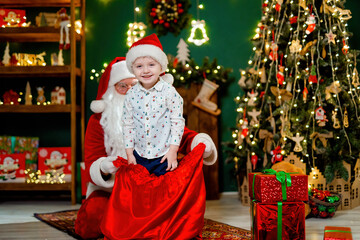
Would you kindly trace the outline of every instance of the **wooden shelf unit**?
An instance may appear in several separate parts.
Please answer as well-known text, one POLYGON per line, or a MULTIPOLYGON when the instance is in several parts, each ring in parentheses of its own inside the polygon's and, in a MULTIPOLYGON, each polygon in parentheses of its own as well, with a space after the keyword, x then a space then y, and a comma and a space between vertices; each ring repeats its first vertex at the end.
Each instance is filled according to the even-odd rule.
MULTIPOLYGON (((71 182, 63 184, 47 184, 7 183, 0 183, 0 190, 13 191, 30 191, 34 190, 47 191, 71 191, 71 203, 76 205, 76 152, 81 151, 81 156, 83 156, 85 129, 85 115, 84 111, 85 107, 85 33, 84 29, 85 17, 85 0, 2 0, 0 3, 0 8, 32 8, 36 11, 41 12, 41 8, 53 7, 58 9, 62 7, 69 8, 71 26, 75 26, 75 9, 80 7, 80 19, 82 23, 82 34, 75 33, 75 27, 70 27, 70 51, 70 64, 67 66, 16 66, 0 67, 0 82, 5 78, 13 78, 15 82, 17 78, 35 77, 38 78, 68 78, 70 82, 70 103, 66 105, 0 105, 0 111, 2 119, 8 113, 28 114, 51 113, 70 114, 70 123, 71 147, 72 171, 71 182), (77 130, 77 122, 80 117, 81 146, 77 146, 78 131, 77 130), (77 45, 76 41, 80 42, 80 54, 76 49, 77 45), (80 94, 80 103, 76 104, 77 94, 80 94), (77 89, 77 82, 79 78, 80 84, 80 89, 77 89), (80 57, 79 66, 76 65, 77 61, 77 57, 80 57)), ((59 29, 51 27, 21 27, 17 28, 0 28, 0 42, 58 42, 60 37, 59 29)))

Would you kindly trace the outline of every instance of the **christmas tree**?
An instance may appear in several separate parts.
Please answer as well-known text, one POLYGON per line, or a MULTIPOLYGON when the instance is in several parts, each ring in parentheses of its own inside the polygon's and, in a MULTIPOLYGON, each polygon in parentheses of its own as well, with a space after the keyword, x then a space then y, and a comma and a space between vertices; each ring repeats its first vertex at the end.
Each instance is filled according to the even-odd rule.
POLYGON ((262 16, 253 39, 253 54, 250 58, 247 69, 241 71, 240 86, 245 93, 236 98, 238 116, 229 153, 231 159, 235 161, 237 170, 245 169, 245 163, 249 158, 255 169, 269 168, 273 164, 293 152, 305 162, 309 171, 316 166, 324 174, 329 184, 337 174, 347 180, 349 174, 343 165, 344 161, 350 163, 353 169, 360 150, 360 119, 359 98, 360 88, 358 73, 356 68, 359 51, 352 50, 348 43, 351 33, 347 31, 347 22, 351 17, 351 11, 344 8, 345 0, 265 0, 262 5, 262 16))

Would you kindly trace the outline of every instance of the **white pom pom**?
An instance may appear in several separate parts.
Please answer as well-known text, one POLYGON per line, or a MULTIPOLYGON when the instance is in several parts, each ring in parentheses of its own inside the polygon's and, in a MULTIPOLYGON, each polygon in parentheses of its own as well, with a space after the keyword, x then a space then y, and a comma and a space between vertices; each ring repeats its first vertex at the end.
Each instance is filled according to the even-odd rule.
POLYGON ((90 109, 95 113, 102 113, 104 111, 105 107, 105 102, 102 100, 96 100, 92 101, 90 105, 90 109))
POLYGON ((166 82, 172 85, 174 81, 174 79, 172 75, 170 74, 166 74, 161 77, 165 82, 166 82))

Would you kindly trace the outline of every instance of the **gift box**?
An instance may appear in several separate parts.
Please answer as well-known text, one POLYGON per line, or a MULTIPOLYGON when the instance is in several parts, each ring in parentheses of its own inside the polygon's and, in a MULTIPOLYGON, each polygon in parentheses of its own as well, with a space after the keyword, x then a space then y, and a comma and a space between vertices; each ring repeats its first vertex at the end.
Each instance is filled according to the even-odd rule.
POLYGON ((302 202, 281 202, 269 204, 261 203, 257 201, 251 201, 252 226, 253 240, 282 240, 286 239, 291 240, 300 240, 305 239, 305 204, 302 202))
POLYGON ((25 154, 1 154, 0 157, 0 183, 15 182, 25 182, 25 154))
POLYGON ((25 165, 26 169, 30 169, 35 170, 37 169, 37 163, 38 157, 37 157, 39 142, 39 138, 37 137, 29 137, 15 136, 11 136, 12 142, 12 153, 24 153, 25 155, 25 160, 26 158, 25 165))
POLYGON ((277 172, 271 169, 267 169, 262 174, 261 172, 255 173, 249 173, 249 194, 250 198, 255 199, 260 202, 265 203, 275 203, 281 201, 287 201, 291 202, 300 201, 308 201, 308 176, 303 174, 293 173, 277 172))
POLYGON ((324 235, 324 240, 350 240, 354 239, 352 237, 351 228, 347 227, 341 227, 329 226, 325 226, 324 235))
POLYGON ((71 166, 71 147, 44 147, 38 149, 38 170, 40 170, 42 175, 48 175, 53 182, 71 182, 71 175, 72 171, 71 166))

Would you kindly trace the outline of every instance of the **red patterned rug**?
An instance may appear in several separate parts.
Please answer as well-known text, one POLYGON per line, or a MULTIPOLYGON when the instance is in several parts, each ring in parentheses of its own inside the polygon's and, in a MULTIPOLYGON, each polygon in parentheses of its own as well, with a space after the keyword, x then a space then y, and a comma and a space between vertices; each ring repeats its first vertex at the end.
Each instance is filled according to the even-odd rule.
MULTIPOLYGON (((204 240, 218 240, 222 239, 241 240, 251 240, 251 232, 247 230, 242 229, 235 227, 222 223, 208 219, 205 219, 205 223, 202 234, 204 240)), ((77 239, 81 239, 74 231, 74 225, 76 218, 77 214, 77 210, 67 210, 69 211, 64 211, 49 213, 35 213, 34 216, 38 219, 59 230, 65 232, 70 235, 77 239)))

